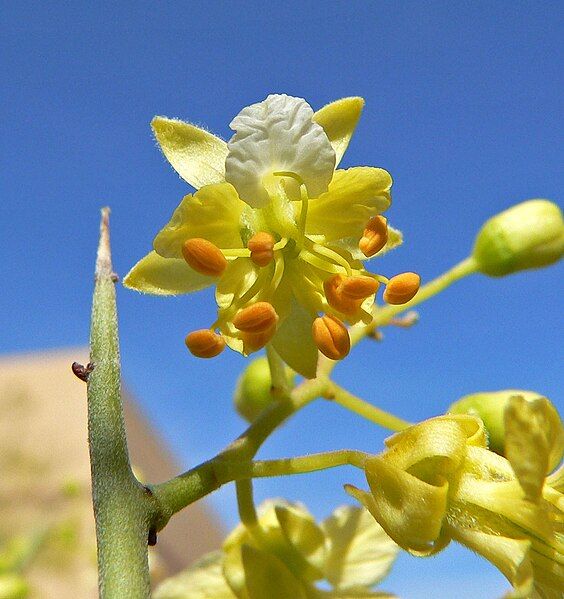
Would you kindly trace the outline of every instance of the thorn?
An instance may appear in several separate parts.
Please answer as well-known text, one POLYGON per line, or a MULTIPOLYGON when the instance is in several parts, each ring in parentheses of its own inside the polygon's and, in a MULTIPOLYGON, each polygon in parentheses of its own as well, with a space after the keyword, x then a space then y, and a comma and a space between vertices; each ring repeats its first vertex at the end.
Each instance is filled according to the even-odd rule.
POLYGON ((90 362, 85 366, 77 362, 73 362, 71 366, 72 371, 76 377, 80 379, 85 382, 87 382, 90 374, 94 368, 94 364, 90 362))
POLYGON ((157 543, 157 533, 156 529, 152 528, 149 530, 148 537, 148 546, 155 546, 157 543))

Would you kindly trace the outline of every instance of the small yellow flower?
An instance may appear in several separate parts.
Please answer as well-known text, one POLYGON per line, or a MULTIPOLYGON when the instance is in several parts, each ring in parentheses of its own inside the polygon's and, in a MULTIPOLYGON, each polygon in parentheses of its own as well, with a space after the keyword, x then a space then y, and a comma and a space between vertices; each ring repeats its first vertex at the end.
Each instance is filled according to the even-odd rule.
POLYGON ((259 510, 258 522, 250 527, 238 526, 225 541, 222 551, 210 554, 186 571, 164 582, 155 592, 155 599, 313 599, 392 598, 389 594, 371 590, 373 586, 386 576, 397 556, 398 548, 364 508, 340 507, 319 526, 303 506, 278 500, 265 503, 259 510), (317 583, 322 581, 331 591, 318 590, 317 583))
POLYGON ((366 461, 365 472, 371 493, 349 486, 347 490, 363 503, 394 541, 412 554, 426 556, 436 553, 455 540, 475 551, 493 563, 513 585, 512 597, 559 598, 564 587, 564 505, 562 469, 551 476, 546 476, 561 461, 564 450, 564 430, 557 412, 545 397, 527 401, 521 397, 512 397, 505 411, 505 458, 487 449, 482 421, 472 415, 452 414, 425 421, 389 438, 385 452, 366 461))
POLYGON ((192 292, 215 283, 218 318, 208 329, 221 335, 229 347, 247 355, 271 342, 285 361, 304 376, 315 376, 318 353, 325 346, 316 339, 314 321, 322 315, 328 315, 342 323, 370 323, 378 282, 388 283, 386 278, 366 271, 362 261, 401 244, 401 235, 380 216, 390 205, 391 176, 383 169, 368 167, 337 169, 358 121, 364 102, 361 98, 346 98, 332 103, 315 113, 303 99, 273 94, 264 101, 244 108, 230 124, 235 133, 228 143, 193 125, 159 116, 151 124, 163 152, 179 175, 199 191, 184 198, 168 223, 155 237, 153 250, 131 270, 123 284, 143 292, 166 295, 192 292), (277 317, 250 331, 236 326, 238 314, 259 302, 270 304, 277 317))

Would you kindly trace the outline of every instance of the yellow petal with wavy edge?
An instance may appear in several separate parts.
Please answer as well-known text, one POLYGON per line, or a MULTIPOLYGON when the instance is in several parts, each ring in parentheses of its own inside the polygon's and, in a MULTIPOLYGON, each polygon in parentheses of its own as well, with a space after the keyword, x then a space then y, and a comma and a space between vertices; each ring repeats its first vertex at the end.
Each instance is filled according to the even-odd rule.
POLYGON ((467 439, 475 436, 483 428, 479 420, 473 416, 463 415, 453 415, 433 418, 413 426, 386 439, 386 444, 389 449, 385 455, 386 462, 402 470, 408 470, 413 475, 430 485, 441 484, 442 478, 447 477, 455 472, 466 457, 467 439))
POLYGON ((206 555, 192 566, 179 574, 165 580, 157 587, 153 594, 154 599, 182 599, 186 598, 195 599, 237 599, 227 584, 222 572, 222 552, 214 552, 206 555))
POLYGON ((349 144, 351 138, 361 115, 365 103, 363 98, 359 97, 347 97, 328 104, 313 114, 313 120, 322 126, 336 154, 336 166, 338 165, 349 144))
POLYGON ((206 185, 225 181, 225 160, 227 156, 227 143, 210 133, 194 125, 175 119, 157 116, 153 120, 151 124, 156 138, 165 156, 177 173, 188 183, 196 189, 206 185))
POLYGON ((328 551, 325 563, 325 577, 335 588, 344 589, 361 586, 371 587, 384 578, 388 573, 397 555, 399 548, 390 538, 366 509, 349 506, 341 506, 335 510, 331 516, 323 522, 321 526, 328 540, 328 551))
POLYGON ((428 551, 440 536, 443 519, 446 513, 449 483, 445 480, 433 485, 424 482, 402 470, 391 465, 378 456, 366 460, 365 473, 372 494, 373 502, 370 511, 389 536, 399 545, 408 551, 428 551))
POLYGON ((271 342, 280 356, 290 368, 307 378, 315 378, 319 353, 317 347, 313 341, 311 330, 314 317, 300 306, 295 299, 292 299, 290 313, 279 326, 276 334, 271 342))
POLYGON ((382 169, 370 167, 355 167, 345 170, 336 170, 328 191, 309 203, 306 230, 308 234, 323 235, 327 241, 350 238, 359 238, 370 218, 385 211, 389 207, 391 202, 389 190, 392 184, 392 179, 388 172, 382 169))
POLYGON ((535 502, 540 498, 546 475, 561 461, 564 450, 564 430, 558 414, 555 409, 546 398, 539 398, 528 402, 522 396, 515 396, 510 399, 504 413, 505 433, 505 453, 528 499, 535 502))
POLYGON ((222 183, 205 186, 194 194, 185 196, 174 212, 170 220, 154 239, 153 246, 156 252, 164 257, 182 258, 182 244, 189 238, 204 238, 222 249, 233 248, 242 248, 243 244, 240 235, 240 218, 245 205, 238 197, 236 191, 230 184, 222 183))
POLYGON ((497 567, 514 587, 514 592, 509 597, 524 598, 529 597, 533 587, 533 569, 529 557, 530 541, 509 538, 471 529, 448 527, 453 539, 461 543, 481 555, 497 567))
POLYGON ((188 293, 202 289, 214 283, 214 279, 194 271, 183 259, 164 258, 152 251, 134 266, 126 276, 123 281, 124 286, 145 293, 160 295, 176 295, 188 293))

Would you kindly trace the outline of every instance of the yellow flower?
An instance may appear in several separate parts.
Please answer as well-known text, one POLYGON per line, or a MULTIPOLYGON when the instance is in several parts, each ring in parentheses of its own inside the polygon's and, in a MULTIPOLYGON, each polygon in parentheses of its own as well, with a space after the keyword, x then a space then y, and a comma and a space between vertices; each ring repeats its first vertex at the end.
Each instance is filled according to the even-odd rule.
POLYGON ((559 598, 564 587, 564 505, 562 469, 550 477, 546 475, 561 461, 564 450, 564 430, 557 412, 545 397, 527 401, 521 397, 512 397, 505 411, 505 458, 487 449, 483 424, 477 417, 469 415, 447 415, 420 423, 388 439, 385 453, 367 460, 365 471, 371 493, 351 487, 347 490, 366 506, 388 534, 403 548, 415 555, 428 556, 441 550, 453 539, 475 551, 493 563, 513 585, 512 597, 559 598))
POLYGON ((188 293, 215 283, 218 318, 208 329, 188 335, 185 343, 199 357, 215 357, 226 345, 247 355, 271 342, 288 364, 305 376, 315 376, 319 348, 337 348, 330 357, 342 358, 346 354, 348 334, 342 324, 368 323, 378 284, 389 280, 366 271, 362 261, 401 244, 401 234, 389 226, 382 214, 390 205, 391 176, 383 169, 368 167, 337 169, 358 121, 364 103, 361 98, 346 98, 332 103, 315 113, 303 99, 273 94, 264 101, 244 108, 230 124, 235 133, 228 143, 203 130, 181 121, 158 117, 152 123, 155 135, 167 159, 184 180, 199 190, 183 198, 168 224, 155 236, 154 249, 131 270, 123 284, 143 292, 165 295, 188 293), (322 343, 316 337, 316 330, 328 331, 322 326, 312 326, 323 313, 339 323, 331 328, 335 343, 322 343))
POLYGON ((183 573, 164 582, 155 592, 155 599, 324 599, 392 598, 389 594, 371 590, 373 586, 386 576, 397 555, 398 547, 363 508, 340 507, 319 526, 303 506, 279 500, 264 503, 259 511, 260 515, 257 524, 250 527, 239 525, 227 538, 221 551, 210 554, 183 573), (329 590, 323 591, 316 586, 321 580, 329 590))

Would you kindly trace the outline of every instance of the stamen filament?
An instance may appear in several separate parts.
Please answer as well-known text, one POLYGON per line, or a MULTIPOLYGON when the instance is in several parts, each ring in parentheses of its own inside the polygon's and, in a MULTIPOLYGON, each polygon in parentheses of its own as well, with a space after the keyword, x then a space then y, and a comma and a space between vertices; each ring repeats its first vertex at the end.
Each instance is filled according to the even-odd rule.
POLYGON ((314 266, 320 269, 329 273, 336 274, 343 274, 343 268, 339 265, 329 262, 323 259, 317 255, 307 250, 303 249, 300 253, 300 258, 314 266))
POLYGON ((352 276, 352 270, 350 265, 346 259, 336 252, 327 247, 313 242, 306 237, 304 240, 304 244, 307 249, 311 252, 326 257, 340 265, 344 268, 348 276, 352 276))
POLYGON ((231 249, 221 249, 222 254, 226 257, 250 257, 251 254, 249 249, 245 248, 235 248, 231 249))
POLYGON ((289 240, 288 238, 283 237, 278 242, 274 244, 273 249, 273 251, 275 251, 283 249, 287 244, 289 240))

